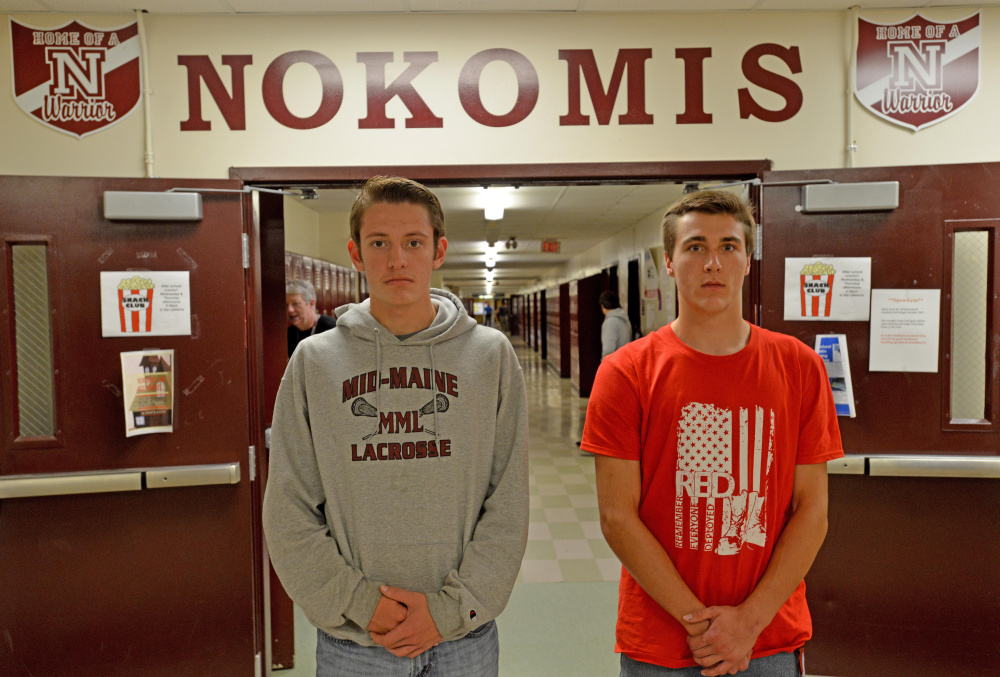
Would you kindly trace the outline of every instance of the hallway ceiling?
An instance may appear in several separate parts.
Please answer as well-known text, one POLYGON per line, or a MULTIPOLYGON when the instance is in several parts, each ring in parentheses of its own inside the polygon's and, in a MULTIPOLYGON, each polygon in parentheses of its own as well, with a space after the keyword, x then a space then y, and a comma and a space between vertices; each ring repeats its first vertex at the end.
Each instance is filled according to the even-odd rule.
POLYGON ((129 13, 141 8, 155 14, 252 14, 256 13, 291 14, 466 12, 581 12, 758 11, 804 10, 811 11, 829 11, 846 10, 856 4, 862 9, 907 8, 999 5, 1000 0, 988 0, 972 3, 967 0, 282 0, 278 2, 274 0, 0 0, 0 12, 129 13))
MULTIPOLYGON (((535 285, 541 279, 560 276, 557 269, 562 264, 612 236, 648 218, 658 219, 670 204, 681 196, 685 183, 659 183, 655 184, 539 185, 489 188, 503 191, 508 198, 502 221, 485 220, 482 201, 485 191, 481 186, 459 187, 432 187, 442 204, 449 247, 442 271, 446 284, 465 295, 486 293, 485 247, 495 241, 498 250, 493 294, 506 294, 535 285), (557 240, 561 246, 558 253, 542 252, 542 240, 557 240), (516 238, 517 247, 509 249, 504 245, 510 236, 516 238)), ((302 205, 318 212, 337 214, 346 222, 356 191, 352 189, 320 190, 318 199, 302 201, 302 205)), ((636 252, 642 243, 636 242, 636 252)))

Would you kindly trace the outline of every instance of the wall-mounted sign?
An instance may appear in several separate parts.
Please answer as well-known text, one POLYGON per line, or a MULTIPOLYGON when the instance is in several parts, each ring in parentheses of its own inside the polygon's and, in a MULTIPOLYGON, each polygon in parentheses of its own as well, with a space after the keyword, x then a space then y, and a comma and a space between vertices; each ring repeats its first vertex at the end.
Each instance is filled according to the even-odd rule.
POLYGON ((920 372, 938 372, 940 304, 941 291, 937 289, 872 289, 869 371, 920 372))
POLYGON ((784 320, 865 321, 869 319, 869 298, 871 289, 871 258, 824 257, 820 258, 785 258, 784 320))
POLYGON ((174 350, 149 350, 121 353, 126 433, 127 437, 151 433, 172 432, 174 356, 174 350))
POLYGON ((931 21, 918 14, 904 22, 895 24, 879 24, 859 18, 855 93, 860 103, 876 115, 894 123, 917 131, 954 115, 974 98, 979 90, 981 38, 979 12, 955 23, 931 21))
POLYGON ((142 335, 191 335, 191 313, 189 271, 123 271, 119 272, 101 272, 101 301, 102 337, 120 337, 142 335))
POLYGON ((830 384, 836 409, 838 416, 856 417, 855 404, 850 369, 846 335, 842 334, 816 335, 815 351, 821 356, 824 363, 830 384))
POLYGON ((13 92, 15 101, 24 112, 44 125, 79 138, 101 131, 119 122, 134 110, 142 97, 138 28, 136 22, 115 28, 93 28, 76 21, 54 28, 39 28, 10 19, 13 92))
POLYGON ((559 253, 560 249, 560 243, 555 240, 542 240, 542 252, 549 253, 559 253))

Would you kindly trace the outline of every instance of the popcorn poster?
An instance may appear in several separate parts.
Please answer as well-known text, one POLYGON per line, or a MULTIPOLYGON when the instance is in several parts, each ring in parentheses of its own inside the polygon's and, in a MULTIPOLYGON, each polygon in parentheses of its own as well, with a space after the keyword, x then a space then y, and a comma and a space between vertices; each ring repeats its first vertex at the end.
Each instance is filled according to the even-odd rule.
POLYGON ((189 272, 138 271, 100 272, 101 299, 102 337, 183 335, 191 335, 191 314, 189 272))
POLYGON ((821 258, 785 258, 785 290, 784 321, 804 320, 827 321, 865 321, 869 320, 871 288, 871 258, 856 258, 825 257, 821 258))

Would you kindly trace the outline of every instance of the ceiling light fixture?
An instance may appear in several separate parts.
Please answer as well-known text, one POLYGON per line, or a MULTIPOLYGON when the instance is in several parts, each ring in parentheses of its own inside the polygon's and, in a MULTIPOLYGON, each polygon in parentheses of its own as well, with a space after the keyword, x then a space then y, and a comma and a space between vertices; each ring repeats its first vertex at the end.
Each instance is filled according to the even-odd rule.
POLYGON ((485 219, 489 221, 497 221, 503 219, 504 210, 508 202, 508 197, 505 191, 494 189, 486 189, 482 202, 485 219))

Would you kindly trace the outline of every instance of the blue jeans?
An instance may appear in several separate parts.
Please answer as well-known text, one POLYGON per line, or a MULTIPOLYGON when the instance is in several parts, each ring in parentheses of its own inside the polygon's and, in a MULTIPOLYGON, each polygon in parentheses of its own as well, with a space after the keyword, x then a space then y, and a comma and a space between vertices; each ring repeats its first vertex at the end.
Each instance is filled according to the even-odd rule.
MULTIPOLYGON (((738 673, 739 677, 800 677, 799 662, 798 658, 795 654, 787 652, 750 660, 748 670, 738 673)), ((621 653, 621 668, 620 677, 701 677, 702 671, 707 669, 699 666, 680 668, 669 668, 636 661, 621 653)))
POLYGON ((490 621, 458 640, 443 642, 414 658, 398 658, 382 646, 364 647, 352 641, 337 639, 320 630, 318 636, 316 657, 317 677, 496 677, 498 673, 499 649, 498 634, 495 622, 490 621))

